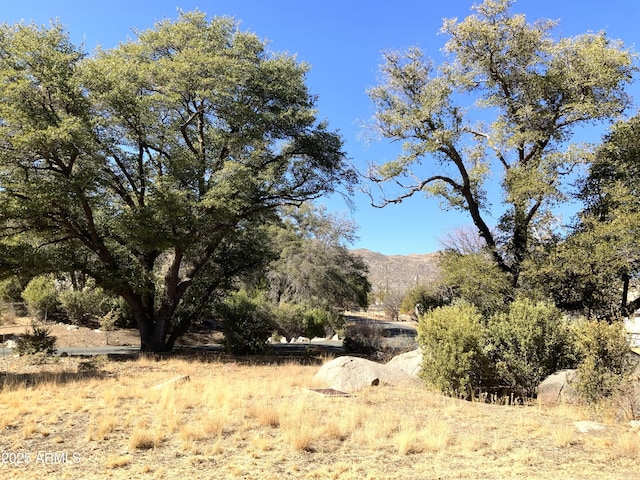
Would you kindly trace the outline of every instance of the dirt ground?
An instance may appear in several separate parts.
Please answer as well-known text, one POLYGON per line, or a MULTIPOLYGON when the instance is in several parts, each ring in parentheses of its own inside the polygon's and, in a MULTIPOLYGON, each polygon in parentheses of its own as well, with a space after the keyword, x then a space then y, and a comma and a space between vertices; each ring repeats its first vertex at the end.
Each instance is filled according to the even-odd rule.
MULTIPOLYGON (((139 333, 136 329, 118 329, 108 332, 82 326, 75 327, 69 324, 57 323, 48 323, 44 325, 57 340, 56 347, 89 347, 110 345, 115 346, 140 346, 139 333)), ((28 317, 17 317, 0 324, 0 344, 30 330, 32 319, 28 317)), ((219 332, 202 329, 184 335, 176 345, 188 345, 218 343, 223 335, 219 332)))

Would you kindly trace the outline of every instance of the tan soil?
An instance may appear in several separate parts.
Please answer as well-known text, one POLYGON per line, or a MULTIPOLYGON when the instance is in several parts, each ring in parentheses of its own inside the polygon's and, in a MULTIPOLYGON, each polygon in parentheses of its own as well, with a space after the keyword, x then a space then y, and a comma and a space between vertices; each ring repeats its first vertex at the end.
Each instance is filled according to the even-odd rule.
MULTIPOLYGON (((90 347, 107 345, 107 332, 95 330, 87 327, 81 326, 75 330, 68 324, 54 323, 43 324, 57 340, 56 347, 90 347)), ((0 324, 0 343, 21 334, 30 331, 32 318, 27 317, 17 317, 0 324)), ((117 346, 140 346, 139 332, 135 329, 117 329, 108 333, 108 345, 117 346)), ((192 332, 187 334, 176 343, 179 345, 187 345, 219 343, 222 333, 203 330, 192 332)))

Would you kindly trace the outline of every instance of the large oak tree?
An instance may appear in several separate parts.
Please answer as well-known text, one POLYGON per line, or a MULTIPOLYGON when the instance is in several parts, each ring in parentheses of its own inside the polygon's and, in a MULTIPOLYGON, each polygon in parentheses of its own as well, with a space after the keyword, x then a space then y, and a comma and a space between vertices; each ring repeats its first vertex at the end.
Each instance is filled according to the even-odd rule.
MULTIPOLYGON (((243 249, 250 249, 261 227, 283 205, 299 205, 355 180, 347 166, 340 137, 318 121, 313 97, 304 82, 308 67, 289 55, 271 53, 256 35, 240 31, 236 22, 228 18, 208 18, 201 12, 182 13, 176 21, 167 20, 112 49, 88 54, 71 42, 64 28, 57 23, 47 27, 23 24, 0 26, 0 260, 4 271, 81 271, 126 300, 139 327, 142 351, 161 351, 171 348, 176 327, 183 329, 189 318, 176 319, 190 289, 203 289, 198 280, 207 278, 214 286, 243 268, 243 249)), ((254 262, 253 253, 246 252, 245 261, 254 262)))
POLYGON ((511 13, 513 0, 486 0, 473 8, 476 12, 462 21, 447 19, 441 31, 449 38, 444 47, 449 59, 437 66, 416 47, 404 52, 387 52, 382 68, 383 82, 369 92, 376 106, 375 128, 383 137, 402 143, 402 153, 394 160, 372 167, 370 177, 387 191, 378 205, 396 203, 419 193, 438 196, 446 207, 466 211, 486 244, 488 255, 514 288, 519 287, 523 265, 536 245, 536 234, 548 228, 553 208, 565 200, 564 179, 576 164, 584 160, 584 150, 570 142, 577 127, 610 120, 622 113, 630 101, 624 90, 635 70, 633 56, 620 42, 609 39, 605 33, 592 33, 566 38, 554 35, 555 22, 547 20, 528 23, 524 15, 511 13), (500 184, 502 199, 491 206, 487 190, 500 184))

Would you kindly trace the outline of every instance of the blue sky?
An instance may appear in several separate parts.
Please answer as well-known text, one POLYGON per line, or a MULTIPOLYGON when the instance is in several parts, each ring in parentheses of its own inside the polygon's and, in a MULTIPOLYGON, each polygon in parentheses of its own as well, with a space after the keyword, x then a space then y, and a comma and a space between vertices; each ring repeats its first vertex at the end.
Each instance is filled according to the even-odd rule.
MULTIPOLYGON (((378 69, 383 49, 402 49, 418 44, 437 63, 442 59, 441 50, 447 38, 438 34, 443 18, 464 18, 470 14, 474 0, 450 0, 445 2, 432 0, 325 0, 321 2, 307 2, 300 0, 116 0, 100 2, 80 2, 76 0, 20 0, 4 3, 0 12, 0 22, 11 23, 22 21, 48 24, 50 19, 59 19, 67 28, 75 44, 83 42, 88 53, 98 45, 109 48, 135 36, 134 31, 150 28, 158 20, 177 17, 179 9, 186 11, 198 9, 212 16, 225 15, 239 19, 242 30, 248 30, 269 41, 272 51, 292 53, 312 67, 307 80, 311 91, 318 96, 319 116, 340 132, 345 141, 345 149, 352 162, 362 170, 371 162, 379 163, 393 159, 396 148, 382 141, 365 141, 366 131, 363 127, 375 113, 366 91, 378 83, 378 69)), ((462 213, 439 210, 438 200, 419 197, 382 209, 372 208, 366 196, 359 194, 354 197, 356 208, 353 212, 338 195, 324 201, 330 211, 350 217, 358 226, 358 240, 351 246, 391 254, 428 253, 440 249, 438 239, 451 230, 471 224, 469 218, 462 213)), ((636 0, 583 0, 579 3, 559 0, 518 0, 512 10, 526 14, 528 19, 548 18, 561 20, 558 31, 563 37, 604 29, 610 38, 619 39, 636 52, 640 34, 637 25, 640 18, 640 3, 636 0)), ((587 140, 597 142, 604 128, 589 131, 587 140)), ((640 101, 639 86, 635 85, 629 91, 640 101)))

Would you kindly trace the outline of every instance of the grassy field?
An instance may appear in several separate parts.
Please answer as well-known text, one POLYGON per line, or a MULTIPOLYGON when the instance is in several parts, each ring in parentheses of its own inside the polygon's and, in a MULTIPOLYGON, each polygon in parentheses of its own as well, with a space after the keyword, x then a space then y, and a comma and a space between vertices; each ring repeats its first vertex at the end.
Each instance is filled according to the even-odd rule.
POLYGON ((504 406, 458 401, 421 388, 372 387, 351 397, 325 397, 307 390, 319 366, 294 364, 249 365, 222 359, 188 359, 111 361, 63 358, 41 362, 7 357, 0 360, 0 449, 2 453, 0 476, 4 479, 95 479, 175 478, 202 479, 447 479, 451 478, 622 479, 640 478, 640 435, 626 423, 576 407, 504 406), (606 425, 603 430, 579 434, 573 422, 593 418, 606 425), (161 385, 178 376, 189 376, 189 380, 161 385))

